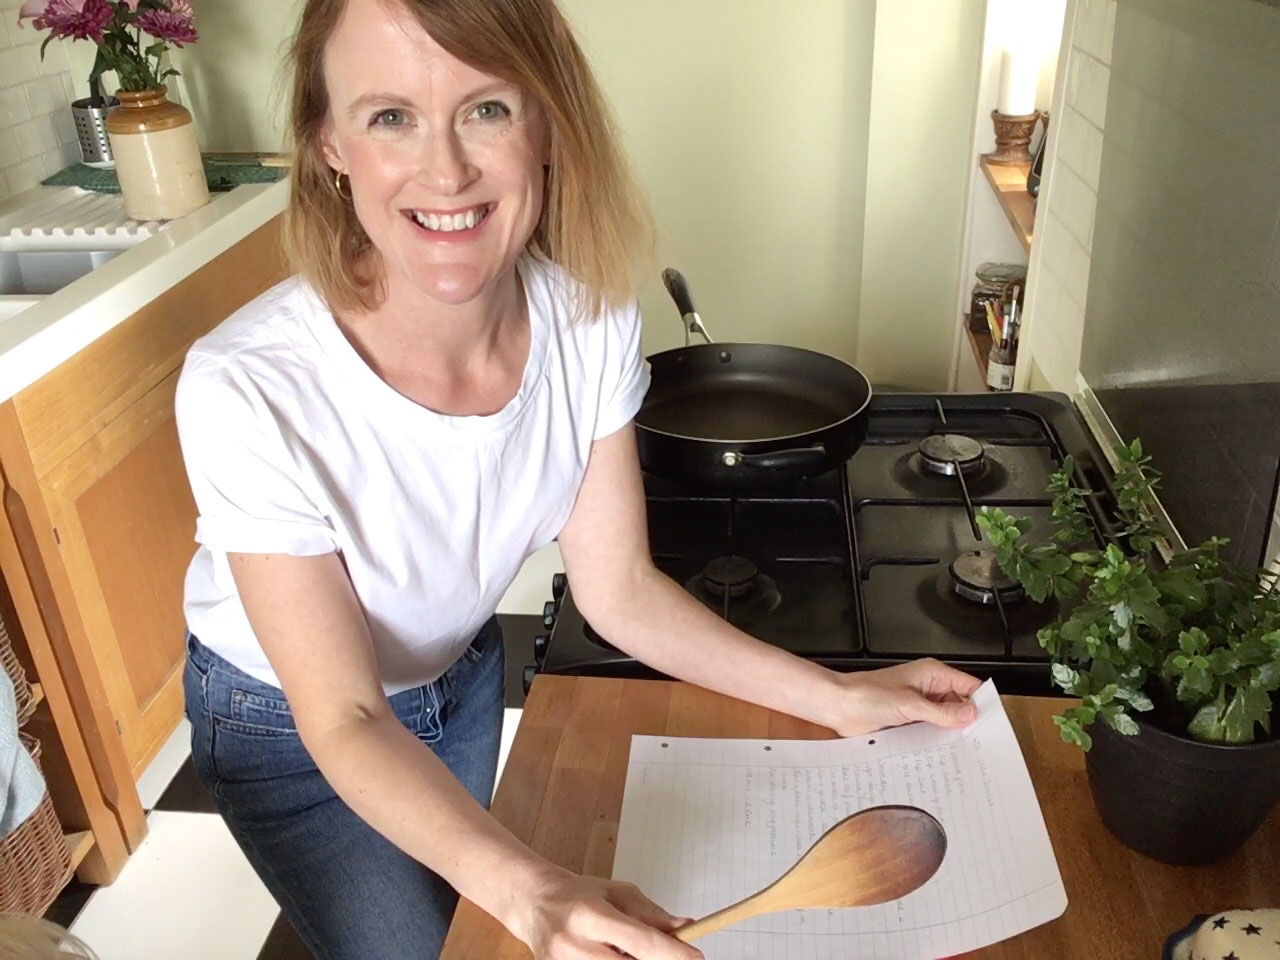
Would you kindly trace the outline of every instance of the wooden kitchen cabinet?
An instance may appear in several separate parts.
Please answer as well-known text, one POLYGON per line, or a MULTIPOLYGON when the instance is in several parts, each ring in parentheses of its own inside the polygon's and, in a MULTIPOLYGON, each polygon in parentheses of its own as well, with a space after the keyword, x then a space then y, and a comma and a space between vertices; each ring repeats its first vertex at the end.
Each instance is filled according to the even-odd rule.
POLYGON ((97 844, 80 871, 87 880, 109 882, 145 833, 144 813, 135 786, 136 778, 178 723, 182 709, 183 618, 181 604, 183 576, 194 549, 195 510, 180 454, 173 403, 177 378, 190 343, 286 275, 277 217, 225 251, 0 407, 0 462, 4 489, 0 558, 21 653, 45 692, 45 704, 34 724, 54 756, 47 779, 66 829, 90 831, 97 844))

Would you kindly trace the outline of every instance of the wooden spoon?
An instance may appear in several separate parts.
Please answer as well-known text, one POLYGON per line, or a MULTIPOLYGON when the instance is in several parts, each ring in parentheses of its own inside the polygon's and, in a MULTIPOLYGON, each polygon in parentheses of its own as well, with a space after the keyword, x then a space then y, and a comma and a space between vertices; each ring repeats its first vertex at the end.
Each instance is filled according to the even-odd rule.
POLYGON ((750 917, 791 909, 870 906, 901 898, 923 885, 939 869, 946 851, 946 834, 935 818, 919 808, 889 805, 865 809, 840 821, 819 838, 797 863, 771 885, 743 900, 674 931, 674 936, 685 943, 750 917))

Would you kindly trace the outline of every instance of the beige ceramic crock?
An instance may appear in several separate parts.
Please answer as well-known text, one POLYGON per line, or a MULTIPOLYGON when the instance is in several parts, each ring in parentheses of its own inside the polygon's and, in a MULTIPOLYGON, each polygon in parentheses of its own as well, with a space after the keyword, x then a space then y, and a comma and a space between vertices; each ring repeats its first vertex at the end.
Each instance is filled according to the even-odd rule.
POLYGON ((209 202, 207 182, 190 112, 185 107, 168 101, 164 86, 157 89, 116 92, 121 106, 107 115, 106 124, 127 214, 135 220, 171 219, 184 216, 209 202))

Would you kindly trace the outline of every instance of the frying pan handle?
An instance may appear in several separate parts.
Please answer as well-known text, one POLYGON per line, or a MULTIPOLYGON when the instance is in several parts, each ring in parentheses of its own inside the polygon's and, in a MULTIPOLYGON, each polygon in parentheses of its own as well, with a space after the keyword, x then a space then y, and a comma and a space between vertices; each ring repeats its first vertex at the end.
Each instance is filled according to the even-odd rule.
POLYGON ((727 467, 768 473, 782 470, 803 472, 807 470, 819 470, 827 465, 827 451, 823 445, 817 444, 809 447, 786 449, 753 454, 736 451, 726 451, 721 456, 722 463, 727 467))
POLYGON ((713 341, 697 312, 687 282, 682 274, 674 268, 665 268, 662 273, 662 279, 667 290, 682 316, 686 347, 690 344, 692 334, 696 333, 708 343, 713 341))

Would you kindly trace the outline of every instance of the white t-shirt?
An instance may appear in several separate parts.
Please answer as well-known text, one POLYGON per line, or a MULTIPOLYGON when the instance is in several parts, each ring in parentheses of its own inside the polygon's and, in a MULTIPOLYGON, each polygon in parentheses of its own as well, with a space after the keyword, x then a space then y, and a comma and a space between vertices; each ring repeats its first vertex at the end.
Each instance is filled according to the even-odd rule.
POLYGON ((229 569, 227 553, 341 554, 370 629, 384 689, 389 695, 434 680, 453 664, 489 617, 527 556, 557 537, 572 511, 594 440, 616 431, 634 418, 649 384, 649 370, 641 352, 639 312, 635 304, 589 321, 570 322, 571 281, 555 266, 526 256, 519 261, 531 328, 529 359, 517 395, 494 415, 457 417, 437 414, 398 393, 375 374, 344 336, 320 296, 300 277, 285 281, 241 309, 192 345, 177 386, 176 413, 183 454, 198 510, 197 551, 186 574, 184 607, 188 628, 209 648, 256 679, 280 686, 249 624, 229 569))

